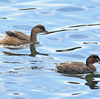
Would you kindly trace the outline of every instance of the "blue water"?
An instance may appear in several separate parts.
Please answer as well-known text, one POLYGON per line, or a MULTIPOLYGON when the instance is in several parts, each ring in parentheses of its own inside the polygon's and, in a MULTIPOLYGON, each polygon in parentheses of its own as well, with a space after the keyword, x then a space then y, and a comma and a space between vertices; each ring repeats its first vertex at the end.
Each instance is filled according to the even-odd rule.
POLYGON ((100 56, 100 1, 98 0, 60 0, 42 0, 44 1, 38 0, 0 0, 0 37, 5 36, 5 31, 10 30, 14 30, 22 32, 30 36, 30 32, 32 27, 38 24, 43 24, 47 30, 51 32, 50 34, 38 34, 37 38, 39 43, 34 46, 27 45, 15 46, 8 46, 0 45, 0 99, 74 99, 100 99, 100 64, 94 64, 97 69, 97 71, 92 74, 64 74, 55 72, 56 63, 60 63, 60 62, 72 60, 85 62, 86 58, 91 54, 96 54, 100 56))

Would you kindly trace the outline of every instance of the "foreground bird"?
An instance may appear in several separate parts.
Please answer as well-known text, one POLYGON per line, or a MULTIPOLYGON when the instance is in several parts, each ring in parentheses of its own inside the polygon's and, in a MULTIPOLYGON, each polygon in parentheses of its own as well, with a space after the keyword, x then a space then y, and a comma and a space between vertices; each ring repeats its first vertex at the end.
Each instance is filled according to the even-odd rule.
POLYGON ((64 73, 71 73, 74 74, 72 73, 77 74, 90 73, 94 72, 95 70, 96 72, 96 69, 93 64, 94 63, 99 62, 100 60, 100 59, 97 55, 93 55, 93 54, 89 56, 86 61, 86 64, 85 64, 82 62, 72 61, 68 61, 61 63, 57 64, 56 69, 57 67, 57 72, 64 73))
POLYGON ((50 32, 46 31, 45 27, 42 25, 36 25, 36 26, 32 28, 30 37, 23 33, 16 31, 6 31, 6 36, 0 40, 0 44, 11 45, 15 45, 16 46, 29 43, 36 43, 37 39, 37 34, 41 32, 49 33, 50 32))

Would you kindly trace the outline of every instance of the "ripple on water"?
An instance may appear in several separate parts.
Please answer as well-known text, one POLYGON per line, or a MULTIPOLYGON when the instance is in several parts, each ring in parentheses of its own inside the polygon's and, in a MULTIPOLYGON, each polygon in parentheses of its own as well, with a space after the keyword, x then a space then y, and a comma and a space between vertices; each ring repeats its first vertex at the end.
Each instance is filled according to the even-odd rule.
POLYGON ((0 17, 0 19, 7 19, 7 17, 0 17))
POLYGON ((85 9, 83 8, 70 6, 68 7, 63 7, 56 9, 56 11, 67 12, 74 12, 85 11, 85 9))
POLYGON ((32 10, 37 8, 23 8, 21 9, 17 9, 20 10, 32 10))
POLYGON ((87 94, 89 92, 85 92, 85 90, 82 91, 82 88, 84 87, 78 86, 67 86, 69 87, 62 89, 64 90, 52 90, 54 93, 56 95, 60 97, 60 96, 63 97, 68 97, 66 96, 70 97, 74 97, 74 95, 78 96, 83 94, 87 94))
POLYGON ((17 1, 15 0, 0 0, 0 2, 10 3, 15 2, 17 1))
POLYGON ((93 9, 98 7, 96 6, 89 5, 85 7, 89 8, 93 9))
POLYGON ((75 33, 71 33, 67 35, 66 34, 66 38, 74 39, 81 40, 86 39, 84 40, 89 39, 92 37, 90 36, 85 34, 75 33))
POLYGON ((16 97, 12 97, 8 99, 30 99, 25 97, 26 98, 22 97, 18 97, 20 96, 16 97))
POLYGON ((67 90, 65 89, 53 89, 50 91, 55 92, 65 92, 67 90))
POLYGON ((30 87, 33 87, 31 88, 40 89, 46 89, 46 87, 41 85, 34 85, 30 87))
POLYGON ((61 38, 55 37, 46 37, 45 39, 49 41, 56 41, 57 42, 63 40, 61 38))
POLYGON ((32 26, 22 25, 14 25, 11 27, 23 30, 28 31, 32 29, 32 26))
POLYGON ((39 15, 50 16, 51 16, 55 14, 55 11, 37 11, 35 12, 39 15))
POLYGON ((3 82, 6 84, 17 84, 19 83, 13 82, 3 82))
POLYGON ((84 55, 80 53, 74 53, 68 54, 64 53, 60 53, 58 54, 53 54, 56 56, 63 56, 73 58, 77 58, 75 59, 79 58, 78 59, 82 58, 86 58, 85 55, 84 55))
POLYGON ((70 86, 66 88, 69 90, 76 90, 83 89, 79 86, 70 86))

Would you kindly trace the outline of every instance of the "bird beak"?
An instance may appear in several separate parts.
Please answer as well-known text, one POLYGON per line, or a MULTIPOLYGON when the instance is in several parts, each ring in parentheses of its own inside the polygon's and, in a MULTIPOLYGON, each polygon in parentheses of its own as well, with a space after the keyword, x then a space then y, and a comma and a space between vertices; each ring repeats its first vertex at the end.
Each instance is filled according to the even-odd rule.
POLYGON ((100 59, 96 59, 98 60, 96 61, 100 63, 100 59))
POLYGON ((50 33, 47 31, 43 31, 48 34, 50 33))
POLYGON ((100 64, 100 59, 98 61, 100 64))

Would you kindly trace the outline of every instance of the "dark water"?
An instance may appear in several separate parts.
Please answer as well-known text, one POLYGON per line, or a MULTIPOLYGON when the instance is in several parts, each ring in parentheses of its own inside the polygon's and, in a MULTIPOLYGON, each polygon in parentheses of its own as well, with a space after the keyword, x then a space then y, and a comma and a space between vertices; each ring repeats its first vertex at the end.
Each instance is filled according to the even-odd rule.
POLYGON ((45 0, 41 1, 37 0, 0 0, 0 38, 4 35, 6 30, 14 30, 18 31, 23 32, 29 36, 31 31, 32 27, 38 24, 43 24, 46 28, 46 29, 52 33, 47 35, 41 34, 38 35, 38 42, 40 43, 33 46, 25 45, 19 46, 13 47, 15 46, 6 46, 0 45, 0 99, 74 99, 100 99, 100 64, 96 63, 95 65, 98 70, 93 74, 78 74, 74 75, 68 74, 63 74, 55 72, 55 67, 57 63, 65 61, 74 60, 85 62, 86 58, 91 54, 96 54, 100 56, 100 0, 87 0, 83 1, 75 0, 45 0))

